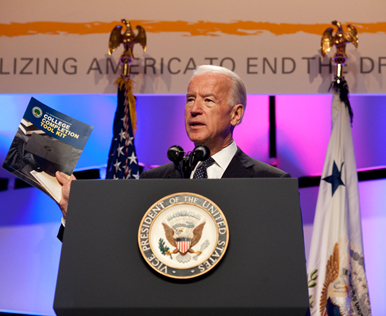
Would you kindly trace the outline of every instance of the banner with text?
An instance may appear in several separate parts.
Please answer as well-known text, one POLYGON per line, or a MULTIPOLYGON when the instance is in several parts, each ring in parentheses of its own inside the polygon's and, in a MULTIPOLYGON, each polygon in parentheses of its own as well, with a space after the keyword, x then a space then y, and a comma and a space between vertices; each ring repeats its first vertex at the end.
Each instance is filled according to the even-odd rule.
POLYGON ((346 52, 349 60, 345 69, 345 76, 352 93, 386 93, 386 2, 379 0, 373 1, 371 6, 358 1, 351 1, 349 7, 336 8, 336 2, 326 1, 319 3, 300 0, 295 3, 282 0, 270 2, 266 1, 255 2, 246 0, 239 1, 237 5, 230 1, 196 1, 193 8, 191 2, 161 1, 139 1, 128 6, 126 1, 109 2, 99 0, 82 2, 71 0, 53 6, 48 0, 32 0, 27 2, 15 1, 2 3, 2 11, 8 14, 0 19, 0 93, 115 93, 114 81, 120 74, 119 58, 123 48, 119 47, 112 55, 108 55, 108 44, 110 33, 122 18, 130 20, 135 31, 136 25, 141 25, 147 33, 147 50, 144 54, 140 45, 134 45, 135 59, 131 68, 134 93, 156 94, 185 94, 187 83, 195 67, 202 64, 220 65, 235 71, 245 82, 249 94, 292 94, 327 93, 334 74, 334 64, 332 58, 336 50, 335 46, 325 58, 320 55, 321 36, 328 27, 337 28, 330 23, 337 18, 343 25, 343 29, 347 33, 347 24, 355 25, 359 34, 359 46, 356 50, 353 44, 347 44, 346 52))

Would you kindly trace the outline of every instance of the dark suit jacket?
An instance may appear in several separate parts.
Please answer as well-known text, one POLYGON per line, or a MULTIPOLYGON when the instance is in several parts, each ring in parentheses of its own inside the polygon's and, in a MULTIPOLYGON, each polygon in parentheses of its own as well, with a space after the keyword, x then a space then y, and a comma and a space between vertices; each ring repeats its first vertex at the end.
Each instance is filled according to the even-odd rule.
MULTIPOLYGON (((252 158, 248 156, 239 148, 237 148, 237 151, 223 175, 222 178, 238 178, 259 177, 263 178, 276 177, 290 177, 289 173, 287 173, 279 169, 257 160, 252 158)), ((146 178, 182 178, 181 173, 172 162, 167 164, 147 171, 144 171, 141 175, 141 179, 146 178)))
MULTIPOLYGON (((224 173, 222 178, 242 178, 257 177, 264 178, 277 177, 281 178, 286 177, 290 177, 290 174, 283 171, 277 168, 247 156, 239 147, 237 151, 224 173)), ((182 178, 181 171, 177 169, 173 163, 169 163, 141 173, 141 179, 150 178, 182 178)), ((61 224, 57 238, 62 241, 64 232, 64 228, 61 224)))

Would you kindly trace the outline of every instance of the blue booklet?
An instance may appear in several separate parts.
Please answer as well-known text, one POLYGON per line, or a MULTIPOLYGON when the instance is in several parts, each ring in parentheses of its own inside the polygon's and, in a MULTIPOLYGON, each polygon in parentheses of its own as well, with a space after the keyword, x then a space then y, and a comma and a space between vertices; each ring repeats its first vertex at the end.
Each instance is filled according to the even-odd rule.
POLYGON ((73 171, 76 165, 93 128, 93 127, 55 110, 47 106, 35 99, 31 98, 3 164, 3 168, 29 184, 45 192, 57 202, 61 200, 61 185, 56 179, 55 174, 57 170, 69 178, 73 171))

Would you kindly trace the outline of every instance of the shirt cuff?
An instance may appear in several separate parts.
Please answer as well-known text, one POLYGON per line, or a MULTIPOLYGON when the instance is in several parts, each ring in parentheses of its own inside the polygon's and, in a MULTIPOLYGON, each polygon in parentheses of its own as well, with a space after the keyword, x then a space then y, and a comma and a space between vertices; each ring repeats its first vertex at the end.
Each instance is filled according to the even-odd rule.
POLYGON ((61 219, 61 223, 65 228, 66 221, 63 216, 61 219))

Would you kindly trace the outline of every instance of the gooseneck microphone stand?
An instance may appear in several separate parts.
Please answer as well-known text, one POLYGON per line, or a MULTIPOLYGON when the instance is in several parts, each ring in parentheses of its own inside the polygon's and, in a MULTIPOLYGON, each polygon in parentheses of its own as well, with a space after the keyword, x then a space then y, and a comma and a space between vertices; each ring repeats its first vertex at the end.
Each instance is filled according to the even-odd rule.
POLYGON ((197 145, 192 152, 185 153, 182 147, 177 145, 173 145, 168 149, 167 156, 169 160, 173 162, 176 167, 181 173, 182 178, 189 179, 192 171, 193 171, 199 161, 204 161, 210 157, 210 151, 208 147, 204 145, 197 145), (182 160, 182 164, 180 163, 182 160))

